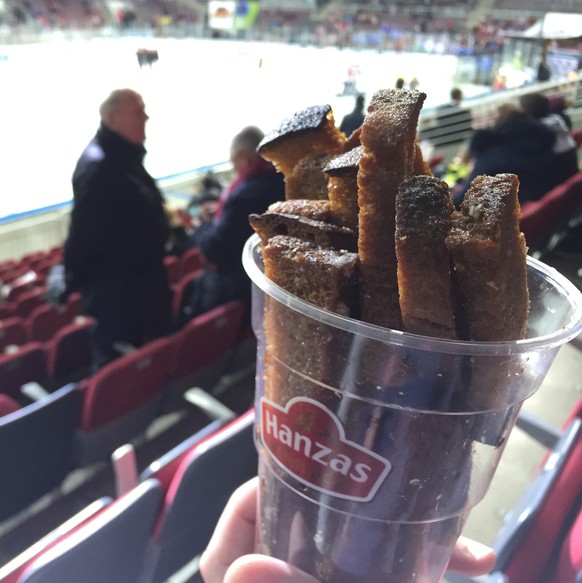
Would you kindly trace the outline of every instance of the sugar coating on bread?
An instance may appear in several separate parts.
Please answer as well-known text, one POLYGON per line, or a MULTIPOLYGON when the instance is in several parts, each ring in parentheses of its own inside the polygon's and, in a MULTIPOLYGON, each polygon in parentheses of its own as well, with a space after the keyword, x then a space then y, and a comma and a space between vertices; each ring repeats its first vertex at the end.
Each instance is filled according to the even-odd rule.
POLYGON ((398 296, 396 252, 394 247, 395 225, 395 199, 399 185, 413 175, 416 152, 416 128, 420 111, 426 95, 418 91, 400 90, 380 90, 373 96, 368 109, 368 113, 363 123, 360 138, 364 151, 359 164, 358 185, 359 224, 358 251, 360 258, 360 284, 362 320, 389 328, 401 329, 401 319, 398 296))
POLYGON ((283 120, 279 127, 265 136, 258 147, 259 154, 264 158, 272 162, 278 171, 282 172, 285 176, 290 173, 298 162, 307 156, 317 154, 328 154, 341 153, 345 139, 344 134, 336 127, 332 109, 330 105, 322 105, 309 107, 283 120))
POLYGON ((399 300, 404 330, 411 333, 441 338, 456 339, 454 293, 452 283, 450 255, 445 243, 451 224, 451 214, 454 210, 447 184, 439 179, 427 176, 414 176, 400 185, 396 199, 396 227, 395 242, 398 265, 397 269, 398 279, 399 300))
POLYGON ((526 269, 526 248, 524 235, 519 230, 520 209, 517 196, 519 185, 518 176, 511 174, 499 174, 495 176, 478 176, 472 181, 459 210, 452 214, 452 226, 446 242, 453 259, 455 278, 458 286, 461 306, 459 317, 464 324, 463 339, 477 341, 502 341, 523 339, 525 335, 529 306, 526 269))

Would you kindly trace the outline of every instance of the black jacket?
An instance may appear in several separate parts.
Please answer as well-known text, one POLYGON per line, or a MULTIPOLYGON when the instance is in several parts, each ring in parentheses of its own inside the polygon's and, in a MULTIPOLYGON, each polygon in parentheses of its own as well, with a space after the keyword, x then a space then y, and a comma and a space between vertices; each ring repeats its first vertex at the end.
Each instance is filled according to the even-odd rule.
POLYGON ((129 142, 102 125, 79 159, 73 174, 74 203, 69 231, 64 250, 64 262, 70 289, 81 289, 85 311, 98 318, 110 319, 115 317, 115 313, 127 315, 129 311, 136 318, 148 318, 148 312, 152 310, 169 314, 170 294, 163 260, 169 227, 163 205, 163 198, 154 181, 143 166, 144 147, 129 142))
POLYGON ((555 176, 553 146, 555 137, 552 131, 537 121, 520 118, 502 123, 495 127, 476 131, 470 143, 470 151, 475 159, 474 167, 460 198, 468 188, 471 180, 481 174, 513 173, 518 175, 520 183, 519 198, 521 204, 527 200, 537 200, 559 182, 559 177, 555 176))
POLYGON ((195 231, 194 241, 212 267, 206 271, 195 287, 192 305, 192 315, 196 315, 233 299, 250 300, 250 281, 244 271, 242 264, 242 254, 245 243, 253 232, 249 222, 249 215, 264 213, 269 205, 285 198, 284 181, 282 175, 277 173, 270 173, 256 176, 244 181, 230 194, 219 217, 210 223, 203 224, 195 231))

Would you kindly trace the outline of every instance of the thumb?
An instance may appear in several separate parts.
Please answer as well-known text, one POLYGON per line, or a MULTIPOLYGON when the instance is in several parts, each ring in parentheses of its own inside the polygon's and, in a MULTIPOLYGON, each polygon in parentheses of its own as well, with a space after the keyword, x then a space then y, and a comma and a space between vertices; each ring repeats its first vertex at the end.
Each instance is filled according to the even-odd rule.
POLYGON ((224 583, 318 583, 316 579, 297 568, 280 560, 267 556, 256 554, 252 554, 243 556, 233 562, 227 571, 224 578, 224 583))

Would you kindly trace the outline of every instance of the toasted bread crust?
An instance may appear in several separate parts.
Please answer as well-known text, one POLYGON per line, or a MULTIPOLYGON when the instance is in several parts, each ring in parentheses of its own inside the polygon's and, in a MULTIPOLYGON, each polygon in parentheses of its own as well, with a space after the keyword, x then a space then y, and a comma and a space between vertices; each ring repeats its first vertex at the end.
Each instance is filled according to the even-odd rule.
POLYGON ((399 297, 404 331, 434 337, 453 339, 457 338, 454 310, 454 294, 452 284, 450 257, 445 241, 451 225, 451 214, 455 209, 450 197, 448 185, 444 182, 435 178, 426 176, 415 176, 400 185, 396 200, 396 229, 395 242, 396 248, 399 297))
POLYGON ((416 128, 419 114, 426 95, 418 91, 398 90, 383 90, 376 93, 370 103, 360 137, 364 152, 359 164, 358 183, 359 227, 358 250, 360 257, 360 284, 362 320, 389 328, 400 329, 402 325, 398 297, 396 254, 394 246, 395 224, 395 199, 399 185, 414 173, 416 128))
POLYGON ((291 172, 298 162, 307 156, 318 154, 333 154, 342 152, 345 139, 344 134, 336 127, 331 106, 325 105, 309 107, 284 120, 279 127, 265 136, 259 145, 258 152, 264 158, 272 162, 276 168, 286 176, 291 172))
POLYGON ((324 169, 333 156, 328 154, 316 154, 303 157, 285 177, 285 193, 286 199, 301 199, 324 200, 328 200, 328 176, 324 173, 324 169))
POLYGON ((357 230, 359 209, 358 202, 358 192, 357 177, 360 161, 364 151, 361 145, 354 149, 338 156, 333 157, 323 170, 329 175, 328 188, 328 195, 335 220, 338 224, 357 230))
POLYGON ((356 253, 357 247, 357 237, 356 232, 348 228, 296 215, 277 212, 267 212, 260 215, 251 215, 249 219, 252 227, 259 235, 264 246, 268 244, 270 239, 278 235, 285 235, 324 247, 339 250, 345 250, 356 253))
POLYGON ((519 185, 518 176, 511 174, 499 174, 495 176, 479 176, 474 179, 459 210, 452 215, 452 227, 446 241, 453 259, 455 277, 459 290, 465 339, 477 341, 496 341, 517 340, 525 337, 529 304, 526 271, 526 252, 525 239, 519 228, 520 209, 517 194, 519 185))

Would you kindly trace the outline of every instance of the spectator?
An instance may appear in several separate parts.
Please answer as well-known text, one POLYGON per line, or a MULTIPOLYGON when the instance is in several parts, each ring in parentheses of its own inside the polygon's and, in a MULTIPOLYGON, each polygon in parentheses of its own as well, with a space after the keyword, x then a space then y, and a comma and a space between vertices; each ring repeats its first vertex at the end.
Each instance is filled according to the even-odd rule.
POLYGON ((163 198, 154 181, 143 166, 145 133, 145 124, 148 119, 142 97, 131 89, 120 89, 112 92, 100 107, 101 124, 96 135, 83 152, 77 163, 73 176, 74 202, 68 236, 65 243, 64 256, 68 292, 79 288, 82 296, 81 305, 84 311, 97 320, 93 332, 94 368, 98 368, 122 354, 128 345, 138 347, 169 331, 171 296, 163 261, 169 228, 164 209, 163 198))
POLYGON ((364 109, 364 96, 361 94, 357 96, 354 109, 351 113, 344 116, 340 125, 340 130, 348 137, 357 129, 362 125, 365 116, 364 109))
POLYGON ((453 88, 450 93, 450 101, 447 103, 438 107, 436 111, 434 127, 424 129, 421 133, 420 137, 421 141, 428 140, 434 148, 449 146, 454 144, 467 142, 471 138, 472 132, 472 116, 470 111, 462 107, 463 93, 459 88, 453 88))
POLYGON ((517 106, 507 104, 499 107, 497 123, 494 127, 476 131, 469 145, 468 154, 473 160, 473 167, 470 175, 464 186, 454 198, 456 202, 460 202, 470 183, 477 176, 483 174, 492 175, 505 172, 517 174, 520 180, 519 199, 522 204, 527 200, 537 200, 558 182, 553 169, 553 154, 552 149, 556 138, 551 130, 539 122, 531 119, 517 106))
POLYGON ((568 114, 566 109, 572 105, 565 96, 558 94, 548 96, 550 109, 550 113, 559 115, 564 121, 569 131, 573 130, 573 124, 571 118, 568 114))
POLYGON ((256 149, 265 134, 257 127, 249 126, 236 135, 232 141, 230 149, 230 158, 233 165, 236 177, 225 190, 217 203, 207 203, 200 216, 200 223, 193 235, 194 244, 201 250, 210 266, 194 281, 191 300, 184 314, 185 318, 192 318, 230 300, 241 299, 250 303, 250 281, 244 271, 241 260, 244 244, 252 233, 248 218, 250 214, 264 212, 270 204, 284 199, 284 181, 282 175, 278 174, 273 166, 258 155, 256 149))
POLYGON ((551 113, 549 98, 540 93, 532 93, 521 96, 520 100, 520 104, 524 111, 533 119, 539 121, 554 132, 556 138, 553 149, 554 157, 554 161, 553 170, 557 184, 565 181, 578 172, 578 165, 576 144, 563 118, 559 115, 555 113, 551 113))
POLYGON ((397 78, 395 86, 396 89, 403 89, 405 84, 405 80, 401 77, 397 78))
POLYGON ((198 217, 200 213, 200 206, 208 202, 217 202, 223 189, 221 182, 218 179, 212 172, 207 172, 197 186, 196 191, 190 200, 187 206, 188 213, 193 217, 198 217))

